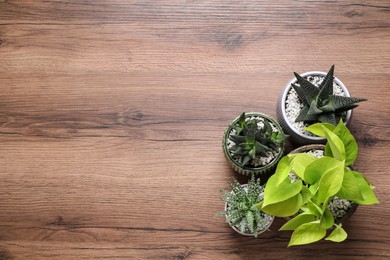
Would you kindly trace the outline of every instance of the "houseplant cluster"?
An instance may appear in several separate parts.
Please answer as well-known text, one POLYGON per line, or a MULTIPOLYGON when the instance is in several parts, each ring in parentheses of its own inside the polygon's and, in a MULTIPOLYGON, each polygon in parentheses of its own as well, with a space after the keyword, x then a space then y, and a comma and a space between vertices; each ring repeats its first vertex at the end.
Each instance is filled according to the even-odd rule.
POLYGON ((226 209, 216 215, 226 216, 226 221, 234 230, 243 235, 256 237, 267 230, 275 217, 285 218, 286 222, 280 229, 293 231, 288 246, 308 244, 324 239, 335 242, 342 242, 348 237, 342 225, 354 212, 359 205, 368 205, 379 203, 373 191, 373 187, 361 173, 355 170, 353 166, 358 154, 358 144, 346 125, 351 122, 353 108, 366 99, 351 97, 345 85, 334 76, 334 65, 327 73, 319 72, 310 72, 300 75, 294 72, 295 78, 289 82, 280 95, 277 105, 277 120, 265 114, 255 112, 243 113, 228 126, 223 137, 223 151, 230 166, 239 173, 250 177, 247 184, 242 185, 235 179, 229 184, 231 191, 221 190, 226 209), (297 145, 297 149, 285 155, 284 145, 288 138, 297 145), (260 185, 260 178, 267 178, 265 185, 260 185))

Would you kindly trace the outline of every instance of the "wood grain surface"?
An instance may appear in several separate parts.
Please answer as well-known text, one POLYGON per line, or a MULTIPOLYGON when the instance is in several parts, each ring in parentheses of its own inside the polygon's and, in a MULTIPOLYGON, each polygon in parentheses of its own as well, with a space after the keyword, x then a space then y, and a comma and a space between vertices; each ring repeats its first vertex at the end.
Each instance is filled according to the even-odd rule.
POLYGON ((243 1, 162 1, 88 0, 72 1, 0 0, 0 259, 95 259, 303 259, 308 258, 347 259, 388 259, 390 255, 390 179, 389 173, 390 143, 390 3, 386 0, 311 1, 307 0, 243 1), (239 236, 220 218, 213 215, 224 208, 219 192, 233 176, 246 181, 231 170, 224 158, 221 146, 222 135, 229 122, 244 111, 258 111, 274 116, 277 97, 285 84, 291 79, 293 71, 328 70, 332 64, 336 64, 336 76, 344 82, 353 96, 369 98, 355 110, 350 128, 359 142, 359 156, 356 166, 375 186, 380 205, 361 206, 345 226, 349 235, 348 240, 340 244, 323 241, 312 245, 288 248, 289 232, 276 232, 284 221, 276 220, 270 231, 256 239, 239 236))

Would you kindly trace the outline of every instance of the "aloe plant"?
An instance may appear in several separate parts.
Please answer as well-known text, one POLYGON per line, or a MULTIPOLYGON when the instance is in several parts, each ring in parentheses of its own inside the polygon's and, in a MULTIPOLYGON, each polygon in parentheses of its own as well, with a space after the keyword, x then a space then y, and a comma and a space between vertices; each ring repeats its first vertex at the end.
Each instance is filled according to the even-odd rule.
POLYGON ((328 229, 334 228, 331 234, 324 239, 336 242, 341 242, 347 238, 347 234, 340 224, 336 224, 333 216, 328 206, 335 196, 362 205, 371 205, 379 202, 373 191, 373 187, 360 172, 352 170, 348 166, 353 164, 357 157, 358 146, 353 136, 341 120, 336 127, 327 123, 316 123, 306 128, 309 132, 326 138, 325 156, 320 158, 306 153, 291 154, 284 157, 280 160, 275 173, 268 181, 264 190, 264 200, 256 205, 265 213, 281 217, 287 217, 294 216, 280 230, 294 230, 290 241, 289 246, 306 244, 315 242, 325 237, 328 229), (294 175, 297 181, 291 181, 290 174, 294 175))
POLYGON ((318 122, 329 123, 333 125, 337 125, 338 118, 341 112, 349 110, 357 107, 356 103, 368 100, 367 99, 361 98, 347 97, 335 95, 333 94, 334 64, 328 72, 318 88, 309 81, 298 74, 294 72, 298 84, 294 83, 291 84, 304 106, 295 121, 296 122, 318 122))
POLYGON ((260 179, 255 179, 253 174, 248 183, 245 189, 237 180, 233 178, 233 183, 229 183, 229 185, 232 190, 231 192, 221 189, 220 191, 224 196, 223 200, 228 204, 226 210, 220 212, 215 216, 226 216, 226 219, 230 226, 238 228, 243 233, 252 233, 256 238, 258 234, 266 230, 273 220, 273 217, 266 214, 254 205, 263 200, 263 188, 260 184, 260 179))
POLYGON ((277 151, 287 137, 283 132, 274 132, 272 127, 267 118, 246 120, 245 111, 239 118, 238 123, 232 126, 235 130, 235 134, 230 135, 229 138, 235 144, 229 149, 233 156, 238 156, 242 159, 240 161, 242 166, 245 166, 257 157, 266 157, 271 150, 277 151), (262 124, 262 127, 258 126, 262 124))

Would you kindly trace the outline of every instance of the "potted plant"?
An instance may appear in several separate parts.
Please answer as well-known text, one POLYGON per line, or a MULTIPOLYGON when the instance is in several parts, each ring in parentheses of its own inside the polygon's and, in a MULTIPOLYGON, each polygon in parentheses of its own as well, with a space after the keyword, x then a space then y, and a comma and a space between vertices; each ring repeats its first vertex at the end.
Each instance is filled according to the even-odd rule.
POLYGON ((315 71, 304 73, 300 75, 294 72, 295 78, 290 81, 283 90, 279 97, 277 105, 277 118, 284 131, 290 136, 292 141, 300 145, 316 143, 325 143, 326 139, 321 136, 316 136, 305 130, 304 128, 314 123, 329 123, 335 125, 341 118, 347 124, 350 122, 353 108, 357 107, 356 103, 367 100, 362 98, 355 98, 351 97, 346 87, 338 78, 334 77, 334 64, 327 73, 315 71))
POLYGON ((268 230, 273 221, 274 217, 263 212, 257 207, 254 205, 263 200, 263 188, 260 184, 260 179, 255 179, 253 174, 251 178, 248 182, 248 184, 241 185, 237 180, 233 178, 233 183, 228 183, 232 190, 231 193, 221 188, 220 192, 224 195, 223 199, 225 202, 225 210, 218 213, 216 216, 226 216, 226 220, 232 229, 245 236, 252 236, 256 237, 261 233, 268 230))
POLYGON ((324 238, 329 230, 334 230, 324 239, 336 242, 340 242, 346 239, 347 235, 341 224, 336 223, 329 206, 335 196, 362 205, 367 205, 379 203, 374 193, 373 188, 362 174, 349 168, 356 159, 358 150, 357 144, 354 138, 342 121, 336 126, 326 123, 316 123, 305 129, 312 133, 327 138, 327 143, 324 149, 324 156, 319 158, 307 153, 290 154, 282 158, 278 164, 275 174, 270 177, 264 189, 264 200, 255 205, 267 214, 282 217, 293 217, 279 230, 293 230, 289 246, 313 243, 324 238), (290 173, 294 176, 293 180, 289 177, 290 173))
MULTIPOLYGON (((336 196, 328 203, 328 208, 333 216, 335 223, 338 224, 342 223, 348 219, 357 210, 358 204, 348 200, 340 198, 336 196)), ((312 144, 308 145, 302 146, 290 152, 290 154, 306 153, 314 156, 317 158, 322 158, 324 155, 325 145, 321 144, 312 144)), ((297 179, 290 172, 289 176, 293 181, 297 179)), ((352 164, 347 168, 353 170, 352 164)))
POLYGON ((238 172, 245 175, 269 173, 275 169, 277 163, 284 153, 284 142, 287 137, 278 123, 271 117, 261 113, 253 112, 246 113, 244 112, 231 123, 227 128, 224 134, 223 141, 223 151, 231 167, 238 172))

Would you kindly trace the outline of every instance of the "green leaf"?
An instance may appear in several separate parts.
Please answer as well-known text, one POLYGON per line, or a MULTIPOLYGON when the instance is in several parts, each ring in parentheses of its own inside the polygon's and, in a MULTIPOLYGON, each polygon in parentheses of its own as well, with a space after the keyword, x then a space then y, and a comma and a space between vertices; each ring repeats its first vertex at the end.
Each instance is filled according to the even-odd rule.
POLYGON ((302 196, 299 192, 298 194, 284 201, 279 202, 274 204, 271 204, 261 208, 262 211, 270 215, 271 215, 279 217, 288 217, 293 215, 297 213, 302 205, 302 196))
POLYGON ((356 160, 358 152, 358 145, 354 137, 350 132, 346 126, 344 124, 341 119, 340 119, 339 123, 333 131, 333 133, 337 135, 339 137, 343 144, 345 148, 346 159, 345 160, 345 165, 348 166, 352 164, 356 160))
POLYGON ((252 212, 253 211, 247 211, 246 216, 246 220, 249 228, 252 233, 254 233, 255 226, 254 223, 254 216, 252 212))
POLYGON ((303 129, 310 132, 318 136, 325 137, 325 134, 322 127, 323 126, 327 128, 331 131, 333 131, 335 127, 334 125, 327 123, 315 123, 303 129))
POLYGON ((319 93, 319 89, 309 81, 302 77, 298 74, 294 72, 294 74, 297 80, 297 82, 300 86, 293 85, 294 89, 296 90, 298 95, 302 102, 306 103, 307 104, 311 104, 311 103, 319 93), (298 88, 302 88, 300 89, 304 91, 297 91, 298 88), (303 98, 299 95, 303 95, 304 96, 303 98))
POLYGON ((332 66, 323 80, 319 88, 320 88, 320 91, 318 97, 322 100, 326 99, 333 94, 333 90, 334 72, 334 65, 332 65, 332 66))
POLYGON ((302 186, 301 195, 302 193, 302 203, 303 205, 307 203, 313 196, 312 192, 305 186, 302 186))
POLYGON ((288 230, 294 230, 303 224, 314 221, 315 216, 313 214, 306 212, 304 212, 291 219, 280 228, 279 230, 283 231, 288 230))
POLYGON ((332 152, 334 158, 340 161, 344 161, 346 158, 344 145, 340 138, 328 129, 326 127, 322 127, 324 131, 326 137, 332 152))
POLYGON ((343 170, 343 166, 344 166, 341 162, 333 158, 324 156, 325 157, 317 158, 305 168, 304 177, 305 182, 310 184, 312 185, 319 181, 324 174, 335 167, 339 170, 343 170))
POLYGON ((341 224, 339 225, 337 225, 337 226, 327 238, 324 239, 327 240, 335 242, 341 242, 343 241, 347 238, 347 234, 344 229, 343 229, 341 224))
POLYGON ((376 204, 379 203, 379 202, 372 189, 372 187, 368 182, 363 175, 355 171, 352 171, 355 177, 358 182, 359 187, 362 195, 363 196, 363 200, 359 200, 353 201, 359 204, 366 205, 376 204))
POLYGON ((288 246, 291 247, 289 246, 308 244, 318 241, 325 237, 326 233, 326 229, 321 228, 320 225, 319 220, 311 222, 307 223, 306 223, 298 227, 293 233, 291 237, 291 239, 288 246))
POLYGON ((298 181, 293 183, 291 183, 289 178, 284 179, 278 186, 277 183, 277 176, 273 175, 269 179, 265 187, 264 192, 264 198, 263 207, 276 203, 284 201, 293 197, 299 193, 301 191, 302 187, 302 181, 298 181))
POLYGON ((331 228, 333 226, 334 222, 334 218, 332 214, 328 208, 326 208, 323 214, 320 219, 320 227, 326 229, 331 228))
POLYGON ((291 165, 294 173, 300 178, 307 182, 305 175, 304 175, 306 167, 316 160, 317 158, 314 156, 310 154, 304 153, 300 153, 294 155, 291 160, 291 165))
POLYGON ((337 123, 336 119, 335 114, 334 112, 325 112, 327 113, 320 114, 318 118, 318 121, 324 123, 328 123, 334 125, 338 124, 337 123))
POLYGON ((240 126, 240 128, 243 128, 241 129, 245 128, 245 112, 243 112, 240 116, 238 120, 238 122, 240 126))
POLYGON ((310 201, 312 200, 308 201, 306 205, 308 210, 313 214, 319 217, 322 216, 323 212, 323 210, 316 204, 312 201, 310 201))
POLYGON ((291 171, 291 167, 289 161, 289 157, 287 156, 285 156, 281 158, 281 159, 278 163, 275 173, 273 176, 276 176, 273 178, 276 178, 275 182, 275 186, 277 186, 281 184, 284 179, 288 178, 288 175, 291 171))
POLYGON ((344 176, 341 188, 337 194, 336 195, 341 198, 356 202, 361 201, 364 199, 361 192, 359 185, 359 183, 352 171, 346 168, 344 172, 344 176))
POLYGON ((334 164, 331 166, 327 167, 319 182, 318 194, 317 201, 318 204, 323 203, 330 197, 335 195, 341 188, 344 176, 344 166, 342 162, 334 160, 334 164))

